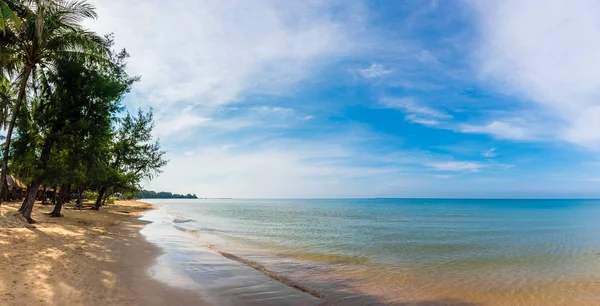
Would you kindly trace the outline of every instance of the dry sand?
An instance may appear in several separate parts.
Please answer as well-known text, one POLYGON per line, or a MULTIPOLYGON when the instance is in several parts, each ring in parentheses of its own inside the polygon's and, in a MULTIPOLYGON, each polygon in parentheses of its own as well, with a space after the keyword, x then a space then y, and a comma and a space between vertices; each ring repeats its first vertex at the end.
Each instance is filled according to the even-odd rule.
POLYGON ((130 201, 122 201, 115 205, 109 205, 100 211, 82 210, 74 210, 70 205, 63 208, 64 218, 51 218, 43 214, 51 211, 53 207, 36 204, 33 217, 38 223, 31 227, 12 216, 19 207, 20 203, 4 203, 0 208, 0 252, 0 305, 203 305, 200 297, 195 293, 169 287, 151 278, 147 271, 162 250, 148 242, 139 232, 147 223, 138 219, 139 214, 153 207, 149 204, 130 201))

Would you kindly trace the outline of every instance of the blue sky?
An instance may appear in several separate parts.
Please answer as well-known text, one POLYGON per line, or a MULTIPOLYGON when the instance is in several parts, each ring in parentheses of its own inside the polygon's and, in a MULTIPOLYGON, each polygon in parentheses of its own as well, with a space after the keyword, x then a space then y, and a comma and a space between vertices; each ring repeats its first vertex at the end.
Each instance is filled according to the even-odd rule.
POLYGON ((146 184, 146 188, 198 194, 204 197, 600 197, 600 120, 600 4, 594 1, 497 1, 207 1, 179 0, 168 5, 158 0, 96 0, 100 18, 88 26, 101 33, 114 32, 118 47, 126 47, 131 54, 130 72, 143 77, 125 101, 129 109, 153 107, 157 118, 156 135, 168 152, 169 164, 160 177, 146 184))

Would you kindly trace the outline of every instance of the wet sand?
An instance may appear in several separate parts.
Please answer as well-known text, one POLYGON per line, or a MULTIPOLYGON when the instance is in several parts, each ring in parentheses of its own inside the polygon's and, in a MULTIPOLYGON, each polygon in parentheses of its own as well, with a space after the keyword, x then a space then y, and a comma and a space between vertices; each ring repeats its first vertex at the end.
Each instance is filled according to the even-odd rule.
POLYGON ((4 203, 0 208, 0 259, 0 304, 5 305, 201 305, 208 304, 194 291, 171 287, 156 280, 149 275, 148 271, 162 251, 144 238, 139 231, 149 222, 138 219, 140 214, 152 208, 150 204, 126 201, 103 208, 100 212, 88 210, 75 210, 69 206, 63 209, 64 218, 50 218, 43 213, 51 212, 52 206, 35 205, 33 218, 39 222, 32 227, 11 216, 19 208, 19 203, 4 203))
POLYGON ((179 226, 181 218, 174 219, 160 210, 153 210, 144 215, 144 219, 153 221, 141 231, 149 241, 164 248, 166 252, 160 256, 150 270, 152 275, 161 281, 173 286, 194 291, 202 295, 206 302, 213 305, 226 306, 248 305, 252 306, 301 305, 320 305, 327 302, 316 297, 308 292, 302 292, 303 288, 293 287, 300 284, 274 275, 260 266, 222 252, 200 242, 205 233, 187 230, 179 226))

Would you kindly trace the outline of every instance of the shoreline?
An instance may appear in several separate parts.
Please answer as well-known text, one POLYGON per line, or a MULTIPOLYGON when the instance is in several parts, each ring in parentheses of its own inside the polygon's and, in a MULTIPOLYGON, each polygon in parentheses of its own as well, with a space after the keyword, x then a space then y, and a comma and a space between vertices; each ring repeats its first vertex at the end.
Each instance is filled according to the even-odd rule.
POLYGON ((142 234, 152 243, 164 249, 165 253, 159 257, 152 269, 152 274, 160 275, 160 281, 176 287, 189 289, 199 293, 209 303, 215 305, 247 305, 251 306, 282 305, 322 305, 326 302, 320 293, 278 272, 271 270, 250 258, 245 258, 222 251, 209 244, 201 238, 205 234, 200 234, 198 230, 185 227, 181 225, 194 220, 185 215, 169 212, 161 207, 144 215, 143 220, 152 221, 143 229, 142 234))
POLYGON ((120 201, 115 205, 108 205, 99 211, 83 210, 76 210, 69 204, 63 208, 64 218, 51 218, 44 214, 51 211, 54 205, 43 205, 36 203, 33 218, 39 222, 32 226, 24 224, 12 216, 21 203, 3 203, 0 209, 0 274, 0 299, 4 305, 161 305, 169 304, 178 305, 201 305, 206 304, 199 295, 193 291, 171 287, 153 278, 148 271, 164 251, 158 246, 147 240, 139 231, 151 222, 140 220, 142 213, 156 209, 153 204, 131 201, 120 201))

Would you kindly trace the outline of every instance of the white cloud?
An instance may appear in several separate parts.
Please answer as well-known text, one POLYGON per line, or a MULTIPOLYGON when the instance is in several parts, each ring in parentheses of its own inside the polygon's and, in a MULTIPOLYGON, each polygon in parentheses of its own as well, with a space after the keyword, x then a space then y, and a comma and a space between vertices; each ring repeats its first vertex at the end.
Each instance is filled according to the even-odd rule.
MULTIPOLYGON (((433 188, 429 183, 433 175, 443 174, 463 175, 486 170, 504 170, 508 167, 488 162, 452 161, 452 156, 398 148, 391 151, 370 150, 370 142, 379 135, 346 127, 338 131, 326 133, 307 139, 294 139, 280 136, 252 139, 233 137, 211 137, 203 133, 195 139, 201 145, 195 145, 195 149, 169 152, 170 161, 162 175, 144 187, 175 192, 193 192, 205 197, 365 197, 432 196, 440 192, 440 187, 433 188)), ((449 184, 441 189, 453 190, 449 184)))
POLYGON ((480 125, 468 124, 463 124, 458 127, 458 131, 465 133, 482 134, 488 134, 500 139, 521 140, 531 140, 536 139, 536 136, 532 130, 527 127, 523 126, 517 121, 508 121, 494 120, 492 122, 480 125))
POLYGON ((361 69, 356 69, 357 72, 362 76, 367 79, 373 79, 378 78, 391 73, 392 71, 388 69, 387 69, 381 64, 373 63, 370 67, 361 69))
POLYGON ((427 126, 437 126, 441 124, 441 120, 452 119, 451 115, 422 104, 412 97, 386 97, 382 99, 382 105, 387 108, 402 110, 406 113, 405 120, 427 126))
POLYGON ((192 154, 174 156, 162 175, 146 187, 156 189, 165 189, 181 192, 193 192, 204 197, 358 197, 376 196, 382 192, 392 192, 384 187, 392 182, 412 186, 418 185, 418 180, 403 175, 398 167, 374 167, 350 165, 342 161, 353 155, 348 147, 328 141, 287 141, 256 145, 251 148, 236 148, 236 150, 223 150, 221 146, 210 146, 198 149, 192 154), (199 170, 190 172, 190 167, 199 170))
POLYGON ((440 121, 439 121, 435 119, 428 119, 418 116, 420 115, 414 114, 409 114, 405 116, 405 119, 410 122, 416 123, 427 126, 436 126, 440 124, 440 121))
POLYGON ((87 23, 91 28, 102 33, 114 32, 117 46, 126 47, 132 55, 129 66, 131 73, 142 76, 142 82, 136 85, 134 93, 157 108, 182 101, 195 104, 216 105, 234 102, 249 94, 285 94, 298 82, 305 79, 332 62, 351 56, 366 45, 361 42, 362 18, 362 5, 357 2, 316 1, 285 2, 266 0, 247 1, 237 0, 209 0, 205 1, 183 0, 169 2, 167 8, 164 1, 154 0, 96 0, 94 4, 98 7, 99 20, 87 23))
POLYGON ((585 111, 573 118, 573 122, 566 129, 562 130, 560 136, 576 144, 586 147, 596 149, 600 148, 600 105, 596 106, 589 106, 585 111))
POLYGON ((478 172, 486 166, 480 163, 475 162, 457 161, 448 161, 450 162, 445 162, 429 164, 428 166, 437 170, 444 171, 469 172, 478 172))
POLYGON ((444 119, 453 118, 450 115, 419 103, 413 98, 409 97, 405 97, 395 98, 387 97, 381 100, 385 107, 402 110, 410 114, 418 115, 423 116, 434 118, 444 119))
POLYGON ((293 109, 289 108, 277 107, 262 106, 258 106, 254 107, 251 107, 249 111, 259 116, 274 116, 283 117, 292 115, 295 111, 293 109))
MULTIPOLYGON (((368 153, 357 151, 353 143, 360 140, 353 138, 342 140, 344 135, 336 135, 329 138, 310 140, 300 140, 280 139, 246 145, 237 143, 228 145, 217 144, 206 146, 184 154, 174 153, 163 174, 144 187, 182 193, 195 193, 203 197, 234 197, 238 198, 285 197, 363 197, 434 196, 448 192, 457 192, 453 185, 431 188, 431 177, 443 178, 449 175, 456 177, 489 169, 504 170, 509 169, 504 165, 466 161, 449 161, 444 157, 418 152, 402 151, 387 153, 368 153)), ((461 191, 468 191, 471 186, 462 183, 461 191)))
POLYGON ((277 129, 292 128, 298 123, 304 121, 307 116, 291 108, 267 106, 254 106, 250 107, 228 107, 212 112, 214 118, 202 127, 212 129, 218 132, 231 132, 246 129, 277 129))
POLYGON ((496 152, 496 148, 492 148, 488 150, 487 150, 482 153, 482 156, 486 158, 492 158, 497 156, 499 154, 496 152))
POLYGON ((207 124, 211 119, 205 117, 194 115, 188 107, 181 112, 172 118, 168 119, 157 120, 157 123, 154 132, 157 136, 162 137, 166 137, 171 136, 177 134, 188 134, 193 129, 200 126, 207 124))
MULTIPOLYGON (((479 16, 478 23, 481 34, 476 63, 482 78, 501 91, 519 96, 533 103, 534 112, 543 114, 551 119, 546 122, 546 128, 554 132, 553 137, 583 146, 600 149, 600 131, 597 127, 600 117, 600 42, 600 2, 591 0, 576 0, 572 1, 552 0, 542 2, 530 0, 498 0, 494 1, 470 1, 479 16)), ((493 121, 487 128, 490 133, 518 139, 528 138, 522 129, 493 121)))

